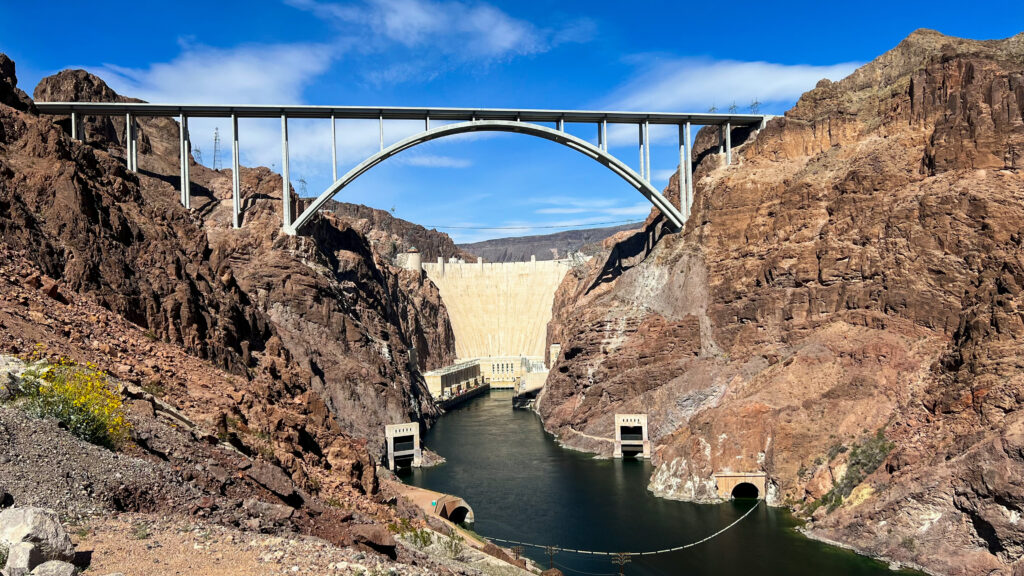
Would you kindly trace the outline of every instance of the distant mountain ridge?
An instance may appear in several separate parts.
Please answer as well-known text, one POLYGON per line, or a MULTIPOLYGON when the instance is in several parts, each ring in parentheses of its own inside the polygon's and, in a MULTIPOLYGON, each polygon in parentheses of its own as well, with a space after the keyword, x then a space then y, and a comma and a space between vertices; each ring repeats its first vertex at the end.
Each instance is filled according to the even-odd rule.
POLYGON ((551 260, 565 257, 569 251, 578 251, 589 252, 588 245, 598 244, 607 238, 621 231, 637 229, 642 225, 642 221, 618 226, 565 231, 552 234, 492 239, 480 242, 456 245, 463 251, 482 257, 485 261, 494 262, 527 261, 534 255, 537 260, 551 260))

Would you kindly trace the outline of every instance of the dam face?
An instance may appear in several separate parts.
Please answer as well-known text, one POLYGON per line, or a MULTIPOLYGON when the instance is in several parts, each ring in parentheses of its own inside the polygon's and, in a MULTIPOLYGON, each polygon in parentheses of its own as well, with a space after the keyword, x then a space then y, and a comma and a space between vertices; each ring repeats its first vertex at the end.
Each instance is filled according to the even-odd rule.
POLYGON ((543 360, 545 351, 547 325, 551 318, 554 294, 572 263, 568 260, 495 263, 438 262, 422 264, 423 270, 438 288, 449 315, 455 339, 457 357, 461 360, 503 357, 524 357, 543 360))

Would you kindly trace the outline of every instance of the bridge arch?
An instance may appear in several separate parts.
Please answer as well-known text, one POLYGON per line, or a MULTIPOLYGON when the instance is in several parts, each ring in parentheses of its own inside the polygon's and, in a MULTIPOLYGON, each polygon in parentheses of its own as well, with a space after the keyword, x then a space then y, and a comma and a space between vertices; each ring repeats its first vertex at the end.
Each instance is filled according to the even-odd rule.
POLYGON ((415 134, 385 148, 362 162, 332 184, 291 223, 284 228, 285 232, 293 235, 315 215, 323 205, 358 177, 390 157, 417 145, 447 136, 480 131, 511 132, 531 135, 564 145, 589 157, 610 169, 643 195, 664 214, 673 228, 682 229, 685 219, 676 207, 655 188, 627 165, 599 147, 566 132, 527 122, 499 120, 478 120, 444 125, 415 134))

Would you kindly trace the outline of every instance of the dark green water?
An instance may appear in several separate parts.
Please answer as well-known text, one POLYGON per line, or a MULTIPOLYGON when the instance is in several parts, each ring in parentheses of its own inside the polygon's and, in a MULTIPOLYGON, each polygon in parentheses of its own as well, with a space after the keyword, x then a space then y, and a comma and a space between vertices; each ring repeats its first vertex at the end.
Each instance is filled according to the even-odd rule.
MULTIPOLYGON (((461 497, 473 507, 476 516, 475 531, 484 536, 599 551, 642 551, 668 548, 702 539, 726 526, 749 509, 750 502, 700 505, 655 498, 646 488, 653 468, 647 461, 602 460, 558 446, 533 412, 511 408, 511 392, 493 391, 449 412, 425 435, 425 445, 448 460, 438 467, 405 472, 404 482, 461 497)), ((793 529, 798 523, 787 513, 761 504, 751 515, 719 537, 691 549, 653 557, 634 558, 625 570, 628 575, 787 575, 796 576, 893 574, 885 564, 806 539, 793 529)), ((569 576, 580 573, 618 574, 608 558, 596 558, 561 552, 553 560, 569 576)), ((548 564, 544 551, 528 549, 526 554, 546 568, 548 564)))

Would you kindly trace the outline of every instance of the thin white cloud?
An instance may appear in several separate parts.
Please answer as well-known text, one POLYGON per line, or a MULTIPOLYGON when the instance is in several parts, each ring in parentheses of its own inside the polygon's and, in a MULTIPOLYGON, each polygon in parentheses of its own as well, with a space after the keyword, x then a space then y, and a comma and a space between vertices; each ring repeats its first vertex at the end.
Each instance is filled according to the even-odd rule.
POLYGON ((558 27, 539 27, 528 21, 514 17, 486 2, 450 0, 366 0, 353 4, 341 4, 311 0, 286 0, 287 4, 310 13, 353 37, 361 37, 360 48, 367 53, 377 53, 396 48, 404 49, 405 57, 395 62, 382 64, 377 58, 362 74, 371 82, 388 83, 412 79, 429 80, 452 65, 495 61, 546 52, 561 44, 588 42, 595 34, 595 25, 590 19, 576 19, 558 27))
POLYGON ((424 167, 453 168, 466 168, 471 166, 472 162, 467 159, 441 155, 423 154, 409 154, 407 155, 400 155, 395 158, 399 163, 411 166, 424 167))
POLYGON ((225 49, 202 46, 186 46, 182 53, 172 61, 152 64, 146 68, 129 68, 108 64, 90 70, 106 80, 118 92, 153 102, 237 104, 293 104, 301 102, 303 93, 307 86, 329 68, 337 51, 337 47, 318 44, 278 44, 274 45, 246 45, 225 49))
POLYGON ((652 169, 652 180, 656 182, 668 182, 672 176, 674 176, 678 171, 677 167, 670 169, 652 169))
MULTIPOLYGON (((822 66, 684 58, 656 61, 623 85, 601 104, 603 108, 639 111, 657 111, 704 112, 713 107, 724 114, 734 103, 739 113, 748 113, 752 102, 758 100, 762 112, 780 112, 794 103, 802 93, 811 89, 823 78, 838 80, 849 74, 861 64, 850 62, 822 66)), ((638 137, 636 126, 609 126, 609 143, 613 145, 634 144, 638 137)), ((668 142, 678 139, 678 134, 674 127, 651 126, 651 142, 668 142)))

